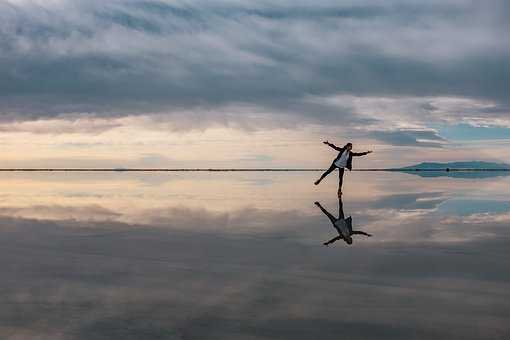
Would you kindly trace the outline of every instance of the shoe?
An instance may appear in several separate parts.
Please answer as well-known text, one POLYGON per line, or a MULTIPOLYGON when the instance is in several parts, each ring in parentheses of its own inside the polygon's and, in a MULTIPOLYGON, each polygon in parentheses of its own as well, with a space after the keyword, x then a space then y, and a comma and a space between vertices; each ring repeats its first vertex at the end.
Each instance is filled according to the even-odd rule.
POLYGON ((318 185, 320 182, 320 180, 317 180, 313 183, 316 185, 318 185))

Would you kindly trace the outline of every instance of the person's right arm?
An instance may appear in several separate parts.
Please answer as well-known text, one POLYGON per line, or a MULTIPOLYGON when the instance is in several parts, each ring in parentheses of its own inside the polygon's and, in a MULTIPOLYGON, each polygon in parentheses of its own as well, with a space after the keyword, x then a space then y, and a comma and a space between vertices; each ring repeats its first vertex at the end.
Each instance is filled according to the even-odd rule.
POLYGON ((343 149, 339 147, 338 147, 335 145, 331 143, 328 142, 330 141, 324 141, 323 143, 338 151, 340 151, 343 149))

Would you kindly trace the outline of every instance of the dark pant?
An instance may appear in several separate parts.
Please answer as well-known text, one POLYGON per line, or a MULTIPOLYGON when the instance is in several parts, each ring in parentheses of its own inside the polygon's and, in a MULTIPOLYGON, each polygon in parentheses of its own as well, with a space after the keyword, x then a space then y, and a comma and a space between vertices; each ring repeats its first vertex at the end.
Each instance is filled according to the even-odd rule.
POLYGON ((316 185, 324 179, 325 177, 336 169, 338 168, 339 170, 339 189, 340 191, 343 183, 344 168, 339 168, 333 163, 321 176, 315 183, 316 185))
POLYGON ((343 183, 344 171, 346 170, 343 168, 339 168, 339 183, 338 190, 341 191, 343 183))

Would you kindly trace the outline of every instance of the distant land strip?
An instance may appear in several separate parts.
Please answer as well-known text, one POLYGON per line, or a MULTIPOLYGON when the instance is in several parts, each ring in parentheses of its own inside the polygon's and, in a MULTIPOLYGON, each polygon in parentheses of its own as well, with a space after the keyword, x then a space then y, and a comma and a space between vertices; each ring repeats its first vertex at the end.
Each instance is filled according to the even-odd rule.
MULTIPOLYGON (((304 169, 294 168, 211 168, 0 168, 0 172, 313 172, 324 171, 327 169, 313 168, 304 169)), ((399 172, 495 172, 510 171, 510 168, 506 169, 499 169, 467 168, 422 169, 404 168, 366 168, 364 169, 355 169, 352 171, 363 171, 367 172, 374 171, 399 172)))

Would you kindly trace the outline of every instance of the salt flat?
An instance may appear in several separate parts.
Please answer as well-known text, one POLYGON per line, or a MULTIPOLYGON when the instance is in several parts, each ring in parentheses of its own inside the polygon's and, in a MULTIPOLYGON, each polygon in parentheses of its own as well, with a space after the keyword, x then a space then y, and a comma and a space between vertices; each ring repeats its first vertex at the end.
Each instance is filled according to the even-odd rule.
POLYGON ((432 338, 505 339, 510 335, 510 274, 508 270, 510 263, 510 177, 472 179, 452 178, 424 178, 402 173, 350 173, 346 175, 342 206, 345 217, 351 216, 353 229, 366 231, 374 236, 354 235, 352 246, 341 240, 327 247, 322 244, 337 234, 327 217, 313 203, 317 201, 336 218, 339 212, 335 175, 328 178, 318 188, 312 185, 317 173, 249 173, 1 173, 0 179, 0 262, 2 269, 0 288, 0 338, 5 339, 336 339, 428 339, 432 338))

